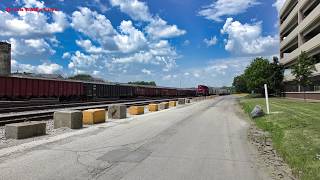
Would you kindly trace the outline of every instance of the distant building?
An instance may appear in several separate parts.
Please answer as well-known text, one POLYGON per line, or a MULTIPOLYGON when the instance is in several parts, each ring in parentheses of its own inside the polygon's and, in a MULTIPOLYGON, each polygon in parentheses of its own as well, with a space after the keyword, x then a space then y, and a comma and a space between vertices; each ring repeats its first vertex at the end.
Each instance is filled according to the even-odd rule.
POLYGON ((9 76, 11 73, 11 44, 10 44, 6 42, 0 42, 0 75, 5 76, 9 76))
POLYGON ((304 51, 310 56, 312 56, 317 59, 319 63, 316 64, 317 72, 314 73, 312 79, 311 79, 313 83, 312 86, 306 88, 307 91, 319 91, 320 89, 320 0, 286 0, 286 1, 280 12, 280 63, 284 64, 286 68, 284 78, 286 91, 291 92, 298 91, 298 85, 293 81, 295 77, 291 73, 291 67, 296 61, 301 52, 304 51))

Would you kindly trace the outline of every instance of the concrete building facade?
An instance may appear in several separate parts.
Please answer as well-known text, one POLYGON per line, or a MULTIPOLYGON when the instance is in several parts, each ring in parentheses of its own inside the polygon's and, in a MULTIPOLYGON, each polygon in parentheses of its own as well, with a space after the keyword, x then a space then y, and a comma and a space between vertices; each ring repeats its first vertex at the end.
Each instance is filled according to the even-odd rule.
POLYGON ((11 73, 11 44, 10 44, 6 42, 0 42, 0 75, 3 76, 9 76, 11 73))
POLYGON ((310 87, 304 87, 304 90, 309 91, 320 91, 320 0, 286 0, 285 4, 280 11, 280 62, 286 67, 285 73, 285 77, 284 79, 286 88, 286 92, 295 92, 299 91, 298 85, 293 81, 294 77, 291 73, 291 68, 293 64, 295 64, 301 52, 304 51, 310 56, 312 56, 317 60, 317 64, 315 64, 317 71, 313 73, 313 77, 311 79, 313 83, 310 87))

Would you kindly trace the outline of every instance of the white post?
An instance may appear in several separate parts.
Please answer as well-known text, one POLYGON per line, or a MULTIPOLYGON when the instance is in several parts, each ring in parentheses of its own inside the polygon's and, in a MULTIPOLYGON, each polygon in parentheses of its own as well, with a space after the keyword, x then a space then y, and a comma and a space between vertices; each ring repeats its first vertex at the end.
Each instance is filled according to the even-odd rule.
POLYGON ((269 108, 269 104, 268 95, 267 84, 264 84, 265 93, 266 103, 267 110, 267 114, 270 114, 269 108))

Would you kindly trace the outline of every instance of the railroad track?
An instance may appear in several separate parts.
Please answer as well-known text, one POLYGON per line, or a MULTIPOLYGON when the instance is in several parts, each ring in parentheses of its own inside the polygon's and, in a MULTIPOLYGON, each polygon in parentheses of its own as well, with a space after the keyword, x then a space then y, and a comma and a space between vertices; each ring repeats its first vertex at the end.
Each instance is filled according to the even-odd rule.
MULTIPOLYGON (((62 101, 47 99, 49 100, 34 100, 34 99, 23 101, 0 101, 0 110, 3 108, 7 108, 26 107, 40 105, 58 105, 67 104, 82 103, 86 102, 87 103, 92 103, 107 102, 122 101, 139 100, 143 100, 147 98, 100 98, 98 99, 96 99, 88 101, 75 100, 69 101, 62 101)), ((149 99, 160 99, 158 98, 148 98, 149 99)))
POLYGON ((12 113, 0 114, 0 126, 2 126, 6 124, 19 122, 30 121, 37 121, 53 119, 53 113, 56 111, 68 109, 71 110, 82 110, 96 108, 103 108, 107 110, 109 105, 124 105, 128 106, 139 105, 146 105, 150 103, 156 103, 163 102, 171 100, 178 100, 175 98, 171 98, 173 99, 167 99, 147 100, 143 100, 137 101, 109 103, 91 105, 85 104, 81 104, 81 106, 71 107, 63 107, 40 110, 38 109, 34 109, 31 111, 25 111, 14 113, 12 113))
POLYGON ((48 103, 40 102, 42 103, 34 102, 25 102, 21 104, 21 103, 15 104, 17 103, 10 103, 9 101, 7 105, 3 104, 0 105, 0 114, 5 113, 21 112, 25 111, 40 110, 51 109, 62 108, 66 108, 82 106, 94 105, 107 104, 116 103, 129 102, 147 100, 156 100, 160 98, 151 98, 149 99, 126 99, 106 100, 100 101, 82 102, 78 102, 52 103, 48 103))

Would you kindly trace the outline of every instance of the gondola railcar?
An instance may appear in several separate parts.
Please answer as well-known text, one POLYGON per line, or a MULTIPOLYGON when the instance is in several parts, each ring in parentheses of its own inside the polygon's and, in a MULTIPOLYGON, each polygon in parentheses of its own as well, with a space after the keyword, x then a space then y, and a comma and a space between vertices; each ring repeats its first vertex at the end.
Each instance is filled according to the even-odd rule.
POLYGON ((0 76, 0 98, 5 99, 13 100, 14 99, 19 99, 42 98, 49 98, 70 99, 79 98, 84 96, 84 92, 82 82, 78 81, 55 80, 42 78, 17 77, 11 76, 0 76))
POLYGON ((148 97, 168 97, 189 96, 193 96, 197 93, 195 89, 183 89, 166 87, 138 85, 106 82, 90 82, 70 80, 51 79, 30 77, 2 76, 0 76, 0 99, 20 99, 43 98, 57 98, 61 100, 80 100, 78 99, 86 100, 104 98, 125 98, 148 97))

